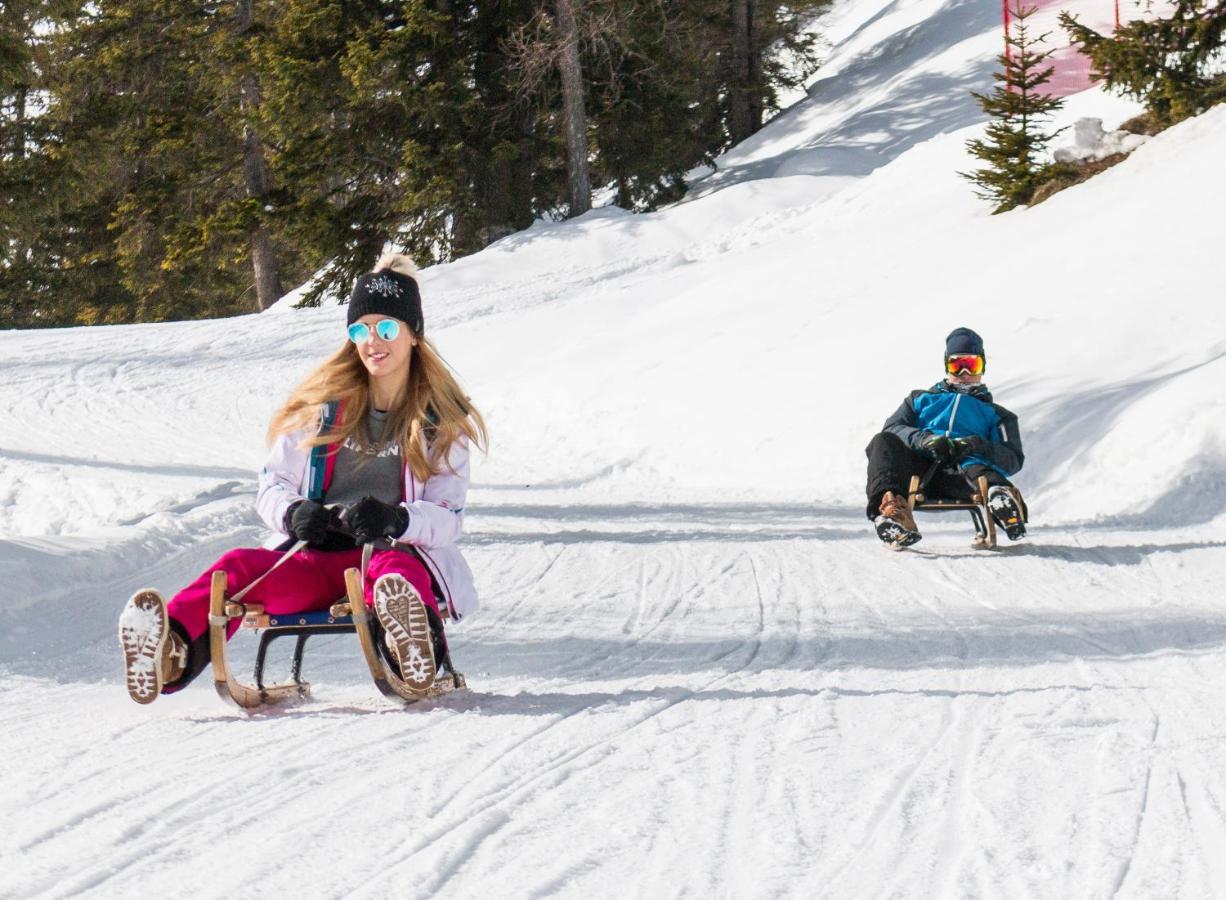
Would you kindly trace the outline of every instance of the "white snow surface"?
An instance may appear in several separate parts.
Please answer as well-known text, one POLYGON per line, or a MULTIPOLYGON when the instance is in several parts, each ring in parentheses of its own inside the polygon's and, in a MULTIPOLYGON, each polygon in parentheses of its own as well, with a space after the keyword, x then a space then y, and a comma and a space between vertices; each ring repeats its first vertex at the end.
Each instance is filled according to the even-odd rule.
MULTIPOLYGON (((248 716, 218 701, 207 674, 185 691, 140 708, 125 695, 115 623, 129 594, 148 585, 171 595, 226 550, 263 537, 252 504, 268 418, 296 381, 344 338, 337 307, 188 323, 0 333, 0 880, 0 897, 135 896, 155 892, 210 897, 1205 897, 1226 895, 1226 711, 1226 620, 1220 580, 1226 568, 1226 312, 1217 253, 1226 222, 1226 106, 1159 134, 1114 168, 1033 208, 994 217, 957 173, 974 167, 963 143, 983 129, 967 90, 985 88, 999 44, 998 8, 956 0, 851 0, 829 20, 830 63, 802 102, 725 157, 687 202, 649 216, 607 209, 512 236, 470 258, 423 272, 427 327, 489 419, 494 446, 476 463, 465 544, 485 605, 450 636, 471 691, 403 710, 374 692, 351 635, 311 639, 305 665, 313 700, 248 716), (864 445, 910 390, 938 381, 944 334, 966 324, 986 337, 989 385, 1023 425, 1031 535, 994 553, 972 552, 963 516, 920 516, 926 540, 906 554, 882 550, 863 514, 864 445)), ((1094 116, 1112 129, 1136 107, 1095 90, 1072 96, 1057 126, 1094 116)), ((231 645, 238 671, 248 669, 255 641, 243 633, 231 645)))

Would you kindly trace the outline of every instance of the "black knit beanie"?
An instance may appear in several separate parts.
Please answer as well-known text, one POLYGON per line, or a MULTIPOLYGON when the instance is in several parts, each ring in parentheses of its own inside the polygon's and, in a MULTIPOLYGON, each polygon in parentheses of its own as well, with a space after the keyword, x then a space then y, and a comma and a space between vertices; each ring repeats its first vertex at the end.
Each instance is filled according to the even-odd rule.
POLYGON ((961 327, 956 329, 947 336, 945 353, 946 357, 958 355, 975 355, 984 356, 984 346, 982 338, 975 332, 969 328, 961 327))
POLYGON ((355 283, 348 306, 347 324, 351 325, 362 316, 370 314, 390 316, 405 322, 416 336, 422 336, 424 325, 419 288, 415 278, 389 269, 382 269, 360 276, 355 283))

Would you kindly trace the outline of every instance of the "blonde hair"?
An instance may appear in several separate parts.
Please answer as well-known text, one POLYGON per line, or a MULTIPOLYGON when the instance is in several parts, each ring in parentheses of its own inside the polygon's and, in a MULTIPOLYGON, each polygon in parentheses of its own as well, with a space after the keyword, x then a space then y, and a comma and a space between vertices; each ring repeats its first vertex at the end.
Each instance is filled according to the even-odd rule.
MULTIPOLYGON (((397 407, 389 411, 386 434, 396 436, 414 477, 421 482, 441 471, 454 442, 463 436, 482 450, 488 445, 484 419, 468 399, 445 361, 424 335, 419 335, 411 359, 406 388, 397 407)), ((352 440, 360 445, 367 442, 366 421, 370 405, 369 375, 354 344, 348 341, 294 389, 284 406, 274 416, 268 429, 268 441, 308 426, 320 427, 323 405, 336 400, 343 409, 339 421, 326 432, 314 434, 302 442, 303 447, 337 444, 352 440)), ((374 271, 390 270, 413 277, 418 269, 407 255, 383 254, 374 271)))

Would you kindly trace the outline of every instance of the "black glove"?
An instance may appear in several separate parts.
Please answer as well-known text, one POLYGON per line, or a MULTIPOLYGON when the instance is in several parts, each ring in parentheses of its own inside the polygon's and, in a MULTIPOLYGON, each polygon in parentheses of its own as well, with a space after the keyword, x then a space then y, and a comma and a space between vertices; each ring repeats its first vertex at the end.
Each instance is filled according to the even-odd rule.
POLYGON ((975 456, 982 455, 987 445, 987 441, 976 435, 958 438, 953 441, 956 457, 960 460, 969 456, 975 456))
POLYGON ((929 434, 921 440, 921 448, 928 453, 936 460, 943 463, 947 463, 956 459, 955 443, 945 435, 929 434))
POLYGON ((341 521, 343 527, 350 532, 358 544, 369 543, 380 538, 392 538, 400 536, 407 529, 409 522, 409 512, 404 506, 387 504, 375 498, 367 496, 342 512, 341 521))
POLYGON ((290 505, 286 513, 284 523, 287 533, 300 540, 304 540, 313 545, 322 544, 326 539, 329 526, 334 521, 332 512, 317 502, 310 500, 299 500, 290 505))

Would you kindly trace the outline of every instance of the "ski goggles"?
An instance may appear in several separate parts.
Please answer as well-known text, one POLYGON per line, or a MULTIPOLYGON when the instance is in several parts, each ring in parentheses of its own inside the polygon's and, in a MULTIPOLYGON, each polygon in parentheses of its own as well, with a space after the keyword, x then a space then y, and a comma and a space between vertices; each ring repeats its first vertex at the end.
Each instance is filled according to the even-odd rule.
MULTIPOLYGON (((380 320, 374 324, 373 331, 380 339, 387 341, 394 340, 400 332, 401 325, 398 321, 389 318, 380 320)), ((349 340, 356 344, 364 343, 370 339, 372 331, 371 326, 360 322, 356 322, 348 326, 348 334, 349 340)))
POLYGON ((985 369, 985 358, 980 355, 954 355, 946 358, 946 370, 948 375, 969 374, 975 376, 982 375, 985 369))

